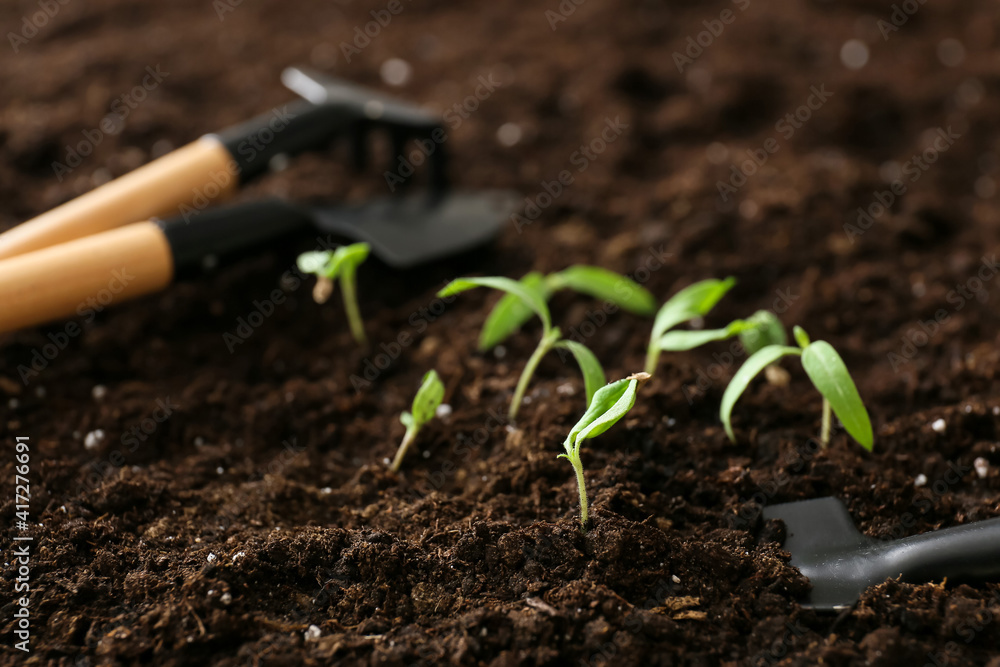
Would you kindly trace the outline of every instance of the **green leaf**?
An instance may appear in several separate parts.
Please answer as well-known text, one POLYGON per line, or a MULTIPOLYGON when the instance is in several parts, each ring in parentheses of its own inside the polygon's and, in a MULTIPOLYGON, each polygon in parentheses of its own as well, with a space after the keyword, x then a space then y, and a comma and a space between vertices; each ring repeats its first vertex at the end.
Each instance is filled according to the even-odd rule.
POLYGON ((300 254, 296 262, 300 272, 319 275, 323 273, 331 258, 332 253, 328 251, 311 251, 300 254))
POLYGON ((622 379, 604 386, 596 392, 587 410, 571 431, 564 443, 567 454, 571 457, 578 455, 580 441, 592 438, 605 432, 625 415, 635 403, 637 388, 640 380, 649 376, 645 374, 637 374, 641 376, 622 379))
MULTIPOLYGON (((533 313, 532 309, 520 297, 508 293, 503 296, 493 308, 486 320, 480 335, 478 347, 481 352, 491 349, 511 335, 530 319, 533 313)), ((527 288, 538 290, 545 301, 549 297, 545 288, 543 275, 538 272, 530 272, 521 278, 520 283, 527 288)))
POLYGON ((869 417, 858 391, 842 359, 830 344, 824 341, 817 341, 808 345, 802 352, 802 365, 813 384, 829 403, 831 408, 850 435, 869 451, 873 450, 873 431, 869 417))
POLYGON ((566 287, 580 293, 613 303, 630 312, 641 315, 651 315, 656 308, 656 299, 650 292, 631 279, 600 267, 581 265, 574 265, 545 278, 553 290, 566 287))
POLYGON ((801 326, 797 325, 793 327, 793 337, 800 348, 805 349, 811 343, 809 336, 801 326))
POLYGON ((403 411, 400 416, 400 421, 405 427, 410 428, 413 424, 413 415, 407 411, 403 411))
POLYGON ((669 331, 660 338, 659 348, 664 351, 683 351, 692 349, 711 342, 729 339, 750 327, 745 321, 737 320, 721 329, 694 331, 669 331))
POLYGON ((362 242, 340 247, 335 250, 325 271, 325 275, 332 280, 336 279, 345 272, 354 272, 358 266, 366 260, 370 252, 370 245, 362 242))
POLYGON ((504 277, 475 277, 455 279, 438 292, 439 297, 451 296, 478 287, 487 287, 503 291, 514 295, 524 301, 542 320, 545 334, 551 329, 551 319, 547 305, 538 292, 526 287, 517 281, 504 277))
POLYGON ((771 345, 787 345, 788 339, 784 326, 774 313, 763 310, 759 310, 744 321, 750 326, 739 334, 740 341, 748 355, 752 355, 764 347, 771 345))
POLYGON ((580 368, 584 378, 587 404, 589 406, 595 393, 606 383, 606 378, 600 363, 594 354, 584 345, 575 341, 567 340, 560 340, 554 347, 568 350, 573 354, 580 368))
POLYGON ((736 402, 756 375, 773 362, 784 356, 797 356, 802 354, 800 349, 788 346, 767 346, 750 356, 733 377, 726 389, 723 396, 720 409, 720 416, 727 434, 731 441, 735 442, 735 437, 730 422, 732 410, 736 402))
POLYGON ((435 370, 430 370, 424 376, 420 387, 412 403, 412 417, 413 423, 418 429, 433 418, 444 396, 444 386, 435 370))
POLYGON ((353 270, 367 259, 370 252, 370 245, 366 243, 357 243, 346 246, 342 246, 333 251, 314 251, 303 253, 297 258, 297 266, 304 273, 311 273, 335 280, 346 270, 353 270))
POLYGON ((735 284, 735 278, 730 277, 723 280, 710 279, 695 283, 679 291, 664 304, 658 312, 655 319, 651 339, 657 340, 670 329, 681 323, 707 314, 716 304, 735 284))

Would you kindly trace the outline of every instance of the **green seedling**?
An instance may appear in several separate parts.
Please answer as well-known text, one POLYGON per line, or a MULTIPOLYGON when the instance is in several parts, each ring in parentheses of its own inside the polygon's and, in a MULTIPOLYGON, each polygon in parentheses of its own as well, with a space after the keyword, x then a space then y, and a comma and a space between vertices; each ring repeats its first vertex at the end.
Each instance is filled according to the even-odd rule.
POLYGON ((435 370, 430 370, 424 375, 411 407, 411 412, 404 411, 399 419, 406 428, 404 436, 391 465, 392 472, 398 472, 406 452, 410 445, 416 438, 421 428, 435 416, 436 412, 442 401, 445 389, 443 384, 435 370))
POLYGON ((730 440, 736 442, 731 425, 731 412, 736 402, 756 375, 766 367, 785 356, 799 357, 806 373, 823 398, 821 435, 820 442, 825 447, 829 442, 831 423, 831 410, 840 420, 849 434, 866 449, 871 451, 873 447, 873 432, 870 420, 856 387, 842 359, 830 344, 824 341, 811 342, 805 331, 797 326, 792 330, 798 347, 775 344, 763 346, 752 354, 734 376, 724 393, 720 410, 720 416, 730 440))
POLYGON ((301 254, 297 260, 297 266, 303 272, 317 275, 318 279, 313 291, 313 297, 316 302, 321 304, 326 302, 332 293, 335 281, 339 279, 344 305, 352 335, 359 344, 364 344, 366 340, 363 323, 360 316, 356 293, 356 270, 368 257, 370 250, 369 243, 356 243, 346 246, 342 246, 333 251, 314 251, 301 254))
MULTIPOLYGON (((706 315, 716 304, 735 284, 735 278, 731 277, 722 280, 710 279, 695 283, 679 291, 660 308, 655 318, 646 357, 645 372, 651 375, 655 373, 661 352, 667 350, 663 346, 663 340, 668 331, 680 324, 706 315)), ((719 338, 703 338, 689 347, 683 347, 677 349, 687 349, 719 338)), ((712 332, 682 332, 693 334, 706 334, 712 332)), ((736 335, 740 331, 734 330, 731 335, 736 335)))
POLYGON ((647 373, 638 373, 626 378, 606 385, 596 392, 586 412, 573 428, 564 442, 565 454, 560 454, 559 458, 566 458, 573 466, 577 479, 581 511, 581 527, 586 530, 589 517, 589 512, 584 473, 580 453, 581 444, 584 440, 598 436, 606 431, 623 417, 634 406, 638 384, 650 377, 647 373))
POLYGON ((508 414, 510 420, 514 421, 529 383, 543 357, 549 352, 556 349, 564 349, 572 354, 580 367, 584 380, 587 402, 588 406, 595 393, 606 381, 602 367, 592 352, 585 346, 578 342, 562 339, 560 330, 552 326, 550 312, 542 295, 536 290, 521 282, 503 277, 478 277, 455 279, 438 292, 438 297, 446 297, 478 287, 486 287, 502 291, 524 302, 541 320, 543 327, 541 340, 529 359, 518 381, 508 414))
MULTIPOLYGON (((629 278, 599 267, 583 265, 575 265, 558 272, 545 275, 538 272, 530 272, 519 280, 523 285, 539 293, 546 303, 557 290, 568 289, 612 303, 625 310, 640 315, 651 315, 656 309, 655 297, 651 293, 629 278)), ((532 308, 514 294, 507 294, 498 301, 485 322, 479 338, 479 351, 486 351, 491 349, 514 333, 533 316, 532 308)))

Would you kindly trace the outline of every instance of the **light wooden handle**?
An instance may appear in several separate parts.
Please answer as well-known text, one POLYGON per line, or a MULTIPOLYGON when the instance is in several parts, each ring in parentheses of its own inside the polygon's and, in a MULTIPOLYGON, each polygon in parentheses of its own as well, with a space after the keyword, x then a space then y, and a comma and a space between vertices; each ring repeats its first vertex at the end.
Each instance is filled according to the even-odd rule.
POLYGON ((232 155, 217 138, 206 136, 28 221, 23 223, 0 235, 0 260, 136 222, 174 213, 182 203, 201 209, 213 202, 226 199, 236 191, 239 178, 232 155))
POLYGON ((173 258, 170 246, 160 227, 151 222, 141 222, 0 261, 0 331, 11 331, 63 318, 77 316, 87 317, 112 305, 162 289, 171 282, 173 275, 173 258))

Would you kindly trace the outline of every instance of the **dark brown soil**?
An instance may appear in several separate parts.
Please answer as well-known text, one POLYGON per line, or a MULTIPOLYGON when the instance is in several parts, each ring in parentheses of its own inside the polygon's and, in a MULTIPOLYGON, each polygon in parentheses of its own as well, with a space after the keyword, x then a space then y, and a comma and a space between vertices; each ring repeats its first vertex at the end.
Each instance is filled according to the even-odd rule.
MULTIPOLYGON (((587 0, 551 29, 558 2, 410 3, 349 63, 338 48, 386 2, 235 1, 221 21, 211 0, 69 2, 25 44, 0 48, 0 228, 11 226, 196 137, 290 100, 277 81, 282 66, 305 63, 383 90, 378 67, 393 56, 412 64, 413 79, 395 93, 444 111, 473 93, 481 75, 501 83, 452 133, 453 176, 460 187, 511 187, 533 199, 565 169, 575 180, 530 226, 508 226, 492 251, 403 276, 369 262, 359 279, 372 349, 353 346, 337 301, 317 307, 305 286, 282 280, 307 238, 146 299, 75 320, 85 330, 25 384, 19 373, 65 324, 0 337, 0 435, 4 444, 2 519, 14 524, 14 438, 30 436, 35 548, 31 565, 31 654, 13 650, 15 558, 4 551, 2 628, 4 664, 729 665, 1000 665, 1000 586, 885 583, 837 618, 802 609, 796 601, 808 586, 780 549, 781 526, 760 521, 760 504, 835 494, 870 536, 897 537, 1000 515, 997 279, 976 283, 981 263, 1000 246, 997 203, 1000 19, 990 3, 926 3, 885 41, 876 24, 894 11, 886 2, 679 2, 587 0), (716 416, 724 382, 735 369, 724 345, 666 357, 627 420, 585 448, 594 527, 582 535, 571 468, 557 457, 563 436, 582 411, 582 384, 573 364, 545 360, 516 429, 498 421, 539 331, 533 324, 507 343, 505 356, 476 354, 474 339, 495 296, 475 291, 447 305, 434 302, 435 288, 466 271, 514 276, 589 262, 638 276, 661 300, 695 279, 735 275, 740 284, 709 318, 709 326, 768 307, 841 350, 869 406, 877 432, 874 455, 839 433, 828 451, 812 454, 806 442, 819 430, 819 398, 795 367, 787 388, 757 383, 735 410, 739 444, 729 444, 716 416), (431 366, 444 377, 452 415, 430 423, 399 476, 385 470, 404 429, 397 419, 431 366), (51 167, 157 64, 170 75, 60 183, 51 167), (959 136, 854 243, 844 230, 904 164, 932 142, 939 127, 959 136), (728 8, 735 18, 682 76, 672 56, 728 8), (773 137, 779 150, 726 202, 716 184, 773 137), (224 339, 279 285, 289 297, 231 354, 224 339), (834 94, 789 138, 775 125, 823 86, 834 94), (581 172, 578 150, 618 117, 628 128, 581 172), (858 71, 841 64, 840 47, 853 38, 869 44, 870 60, 858 71), (496 137, 505 122, 521 127, 521 141, 507 148, 496 137), (350 379, 389 359, 370 386, 355 390, 350 379), (916 332, 937 313, 946 316, 929 340, 916 332), (953 43, 965 45, 962 63, 946 65, 953 43), (991 464, 985 479, 971 469, 977 456, 991 464), (671 255, 659 270, 645 271, 656 253, 671 255), (105 437, 89 450, 83 441, 98 429, 105 437)), ((620 313, 591 328, 601 304, 562 293, 552 303, 557 324, 580 333, 614 379, 640 369, 651 322, 620 313)), ((384 190, 378 173, 353 178, 336 155, 313 155, 251 187, 244 196, 354 197, 384 190)), ((40 5, 27 0, 0 6, 2 32, 19 31, 40 5)))

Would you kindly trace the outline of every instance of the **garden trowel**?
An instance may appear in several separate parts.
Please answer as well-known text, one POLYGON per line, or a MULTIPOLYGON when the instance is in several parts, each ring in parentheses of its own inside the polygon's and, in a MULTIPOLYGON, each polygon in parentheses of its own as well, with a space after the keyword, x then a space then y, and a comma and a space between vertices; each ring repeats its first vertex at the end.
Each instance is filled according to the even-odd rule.
POLYGON ((321 249, 328 249, 339 240, 368 242, 373 253, 391 267, 403 269, 463 252, 491 240, 514 209, 515 195, 502 191, 448 192, 442 195, 428 193, 368 200, 357 204, 305 206, 274 199, 209 209, 189 219, 182 216, 163 221, 139 222, 0 261, 0 331, 14 330, 77 314, 91 300, 99 300, 104 307, 163 289, 176 278, 196 273, 220 259, 260 250, 281 235, 318 233, 321 249))
POLYGON ((1000 517, 890 541, 883 541, 865 536, 857 530, 845 506, 837 498, 827 497, 766 507, 763 513, 764 519, 780 519, 786 524, 787 536, 783 548, 791 554, 791 564, 810 580, 812 588, 804 605, 822 611, 836 611, 853 605, 867 588, 893 578, 915 583, 943 580, 954 582, 973 582, 1000 579, 1000 517))

